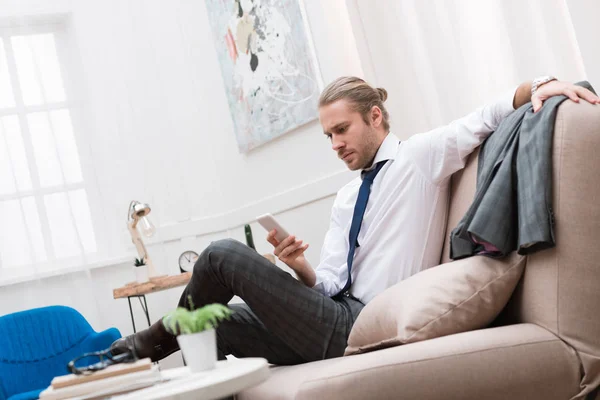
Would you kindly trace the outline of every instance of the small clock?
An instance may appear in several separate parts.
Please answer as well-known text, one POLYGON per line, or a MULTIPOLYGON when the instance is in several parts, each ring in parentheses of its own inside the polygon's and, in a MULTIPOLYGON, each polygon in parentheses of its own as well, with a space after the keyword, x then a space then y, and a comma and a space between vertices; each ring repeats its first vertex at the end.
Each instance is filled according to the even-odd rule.
POLYGON ((178 262, 181 273, 188 272, 192 272, 195 264, 199 257, 197 253, 193 251, 189 250, 182 253, 179 258, 178 262))

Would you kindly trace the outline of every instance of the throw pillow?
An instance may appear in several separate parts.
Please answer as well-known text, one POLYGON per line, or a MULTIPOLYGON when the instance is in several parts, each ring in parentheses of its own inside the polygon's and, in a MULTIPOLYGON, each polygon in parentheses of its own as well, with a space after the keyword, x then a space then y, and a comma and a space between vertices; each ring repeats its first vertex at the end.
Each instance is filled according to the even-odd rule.
POLYGON ((362 309, 350 333, 345 355, 357 354, 399 345, 482 328, 490 324, 506 305, 522 275, 525 265, 525 258, 514 252, 503 259, 494 259, 483 256, 475 256, 429 268, 389 288, 377 296, 362 309))

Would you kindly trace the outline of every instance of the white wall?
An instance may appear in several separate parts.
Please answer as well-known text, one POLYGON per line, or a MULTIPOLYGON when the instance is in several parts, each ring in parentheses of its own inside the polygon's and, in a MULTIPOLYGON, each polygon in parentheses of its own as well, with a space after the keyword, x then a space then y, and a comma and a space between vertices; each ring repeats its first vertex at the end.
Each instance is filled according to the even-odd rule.
MULTIPOLYGON (((244 155, 238 153, 220 72, 203 2, 182 1, 169 3, 133 1, 74 2, 73 20, 87 82, 88 96, 94 115, 95 134, 90 142, 96 165, 106 166, 106 171, 97 171, 101 193, 111 193, 115 221, 121 221, 125 203, 133 196, 151 202, 154 207, 153 218, 160 226, 196 218, 205 218, 225 213, 342 170, 343 166, 330 152, 316 121, 256 150, 244 155), (137 167, 142 178, 137 182, 131 182, 131 174, 123 173, 123 165, 111 166, 111 159, 125 164, 131 158, 127 166, 137 167), (141 142, 144 146, 140 152, 133 151, 141 142)), ((325 80, 347 73, 360 73, 359 59, 349 60, 337 42, 346 40, 342 30, 333 24, 312 24, 325 80)), ((318 19, 323 11, 318 2, 309 2, 308 17, 318 19)))
MULTIPOLYGON (((107 220, 116 225, 107 227, 110 232, 122 231, 124 205, 133 198, 149 202, 153 207, 152 219, 162 228, 150 243, 176 239, 184 235, 208 234, 237 227, 253 219, 257 212, 276 212, 300 205, 293 199, 274 208, 273 203, 261 205, 264 200, 293 189, 304 187, 345 169, 334 156, 315 121, 247 154, 238 153, 223 84, 203 1, 195 2, 148 2, 147 1, 73 2, 73 26, 78 40, 90 109, 93 113, 93 134, 89 141, 95 165, 102 165, 97 172, 99 190, 107 207, 107 220), (131 173, 123 173, 134 168, 140 179, 133 181, 131 173)), ((348 50, 349 28, 334 10, 324 9, 320 3, 312 1, 306 5, 325 82, 341 74, 361 74, 357 56, 348 50)), ((301 189, 307 202, 312 200, 309 187, 301 189)), ((119 237, 112 253, 118 253, 124 241, 119 237)))

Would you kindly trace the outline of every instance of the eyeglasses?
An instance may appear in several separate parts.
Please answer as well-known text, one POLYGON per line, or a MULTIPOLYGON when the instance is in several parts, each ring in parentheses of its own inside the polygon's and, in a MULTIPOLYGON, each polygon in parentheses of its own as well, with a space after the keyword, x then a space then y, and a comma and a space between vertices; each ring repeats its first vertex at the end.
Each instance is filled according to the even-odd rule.
POLYGON ((133 352, 127 352, 117 355, 112 355, 110 349, 96 352, 86 353, 70 361, 67 366, 69 372, 76 375, 88 375, 98 371, 102 370, 111 365, 123 363, 131 363, 137 361, 137 357, 133 356, 133 352))

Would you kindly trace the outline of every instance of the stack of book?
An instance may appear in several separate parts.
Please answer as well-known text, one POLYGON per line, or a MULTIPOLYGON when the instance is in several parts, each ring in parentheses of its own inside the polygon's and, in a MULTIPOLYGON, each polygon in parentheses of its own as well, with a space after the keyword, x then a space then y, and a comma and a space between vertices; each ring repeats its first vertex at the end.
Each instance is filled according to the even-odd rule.
POLYGON ((73 398, 84 400, 101 399, 121 394, 151 386, 161 381, 161 375, 157 365, 153 365, 150 359, 146 358, 133 363, 119 364, 110 366, 102 370, 86 375, 70 375, 60 376, 53 379, 50 386, 40 394, 40 400, 59 400, 73 398))

